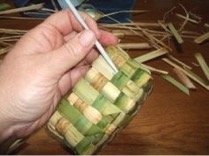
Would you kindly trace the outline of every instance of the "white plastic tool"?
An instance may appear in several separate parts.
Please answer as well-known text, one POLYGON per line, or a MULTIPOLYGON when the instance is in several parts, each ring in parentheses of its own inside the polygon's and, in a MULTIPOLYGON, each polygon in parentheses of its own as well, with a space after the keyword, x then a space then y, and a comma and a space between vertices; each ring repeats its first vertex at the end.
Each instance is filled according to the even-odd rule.
MULTIPOLYGON (((98 50, 101 54, 107 63, 108 63, 115 73, 119 72, 118 71, 118 70, 115 65, 112 61, 107 53, 99 42, 98 39, 95 43, 95 45, 98 50)), ((61 1, 65 1, 65 4, 69 5, 67 6, 69 7, 76 18, 83 27, 84 29, 89 30, 89 28, 85 22, 76 9, 70 0, 58 0, 61 1)), ((61 2, 62 4, 63 6, 63 2, 61 2)))

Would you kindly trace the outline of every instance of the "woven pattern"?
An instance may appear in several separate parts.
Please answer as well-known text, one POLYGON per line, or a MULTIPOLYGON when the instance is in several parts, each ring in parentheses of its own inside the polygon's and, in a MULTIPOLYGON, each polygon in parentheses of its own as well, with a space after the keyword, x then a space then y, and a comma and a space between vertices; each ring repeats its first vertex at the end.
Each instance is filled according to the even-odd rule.
POLYGON ((48 123, 48 129, 61 141, 70 148, 77 154, 92 154, 98 151, 101 147, 112 139, 115 134, 125 126, 126 126, 136 113, 147 96, 151 87, 150 81, 151 77, 149 71, 141 68, 140 65, 130 58, 122 49, 115 47, 108 47, 107 51, 119 70, 119 72, 114 75, 112 70, 100 55, 94 62, 91 69, 87 73, 74 87, 72 93, 64 98, 58 106, 57 110, 52 116, 48 123))

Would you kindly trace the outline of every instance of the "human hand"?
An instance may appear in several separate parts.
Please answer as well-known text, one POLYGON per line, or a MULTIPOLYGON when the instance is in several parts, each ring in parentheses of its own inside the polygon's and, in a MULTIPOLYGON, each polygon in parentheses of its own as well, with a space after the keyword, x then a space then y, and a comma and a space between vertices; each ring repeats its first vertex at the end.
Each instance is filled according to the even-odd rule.
POLYGON ((70 11, 62 11, 53 15, 35 28, 24 35, 6 57, 0 67, 0 124, 0 143, 12 135, 16 136, 17 138, 24 137, 30 134, 45 123, 54 111, 57 104, 63 95, 67 93, 81 76, 85 74, 93 60, 97 57, 97 53, 93 46, 96 39, 100 40, 103 45, 116 44, 118 40, 112 34, 99 30, 96 24, 89 16, 82 14, 83 17, 91 30, 83 30, 70 11))

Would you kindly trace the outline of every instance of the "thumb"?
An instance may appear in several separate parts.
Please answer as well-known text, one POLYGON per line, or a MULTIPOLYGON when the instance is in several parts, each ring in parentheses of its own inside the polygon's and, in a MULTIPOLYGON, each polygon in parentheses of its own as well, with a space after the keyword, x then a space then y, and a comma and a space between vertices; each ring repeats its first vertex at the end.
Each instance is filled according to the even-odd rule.
POLYGON ((95 34, 90 30, 84 30, 71 39, 61 47, 51 53, 50 52, 51 57, 49 61, 49 63, 52 68, 53 65, 53 69, 52 69, 55 73, 58 72, 62 74, 64 73, 75 66, 77 64, 85 57, 92 48, 93 47, 96 40, 95 34))

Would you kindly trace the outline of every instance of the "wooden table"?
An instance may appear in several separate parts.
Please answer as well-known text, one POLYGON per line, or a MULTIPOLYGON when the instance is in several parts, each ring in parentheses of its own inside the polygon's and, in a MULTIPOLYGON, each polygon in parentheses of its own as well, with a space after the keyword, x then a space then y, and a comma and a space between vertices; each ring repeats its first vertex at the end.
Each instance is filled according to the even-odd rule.
MULTIPOLYGON (((154 81, 154 88, 151 95, 142 107, 140 111, 129 125, 109 144, 98 154, 178 154, 209 154, 209 92, 198 85, 195 85, 199 88, 195 91, 191 91, 190 97, 184 94, 160 78, 159 76, 153 75, 154 81)), ((47 132, 45 127, 36 132, 27 140, 27 144, 22 147, 16 154, 73 154, 51 137, 47 132)), ((141 15, 134 16, 135 21, 144 21, 155 22, 159 19, 162 19, 164 13, 178 3, 174 0, 145 0, 136 2, 135 9, 149 9, 151 12, 141 15)), ((185 43, 181 46, 181 51, 177 51, 173 45, 174 52, 171 53, 181 60, 191 65, 192 62, 195 62, 194 53, 201 52, 204 56, 208 63, 209 61, 209 44, 197 45, 191 40, 185 40, 185 43)), ((198 14, 209 22, 209 13, 208 15, 209 2, 205 0, 200 1, 196 0, 184 0, 182 3, 187 9, 198 14)), ((0 20, 0 27, 29 29, 41 22, 39 21, 14 21, 0 20)), ((171 71, 173 69, 158 59, 147 64, 166 70, 171 71)), ((202 27, 188 24, 186 28, 192 28, 199 32, 207 31, 202 29, 202 27)), ((131 56, 141 55, 144 52, 138 51, 130 52, 131 56)), ((195 67, 194 66, 194 71, 204 77, 199 67, 195 67)), ((169 17, 169 21, 173 17, 169 17)))

